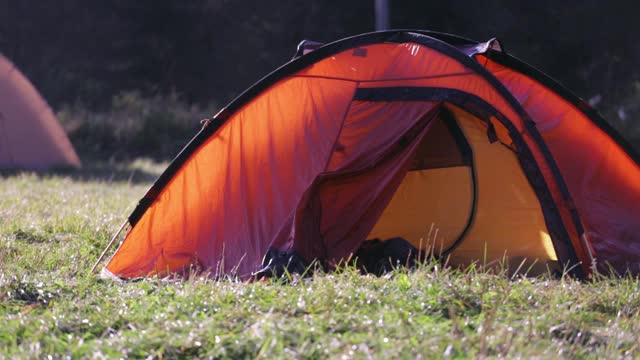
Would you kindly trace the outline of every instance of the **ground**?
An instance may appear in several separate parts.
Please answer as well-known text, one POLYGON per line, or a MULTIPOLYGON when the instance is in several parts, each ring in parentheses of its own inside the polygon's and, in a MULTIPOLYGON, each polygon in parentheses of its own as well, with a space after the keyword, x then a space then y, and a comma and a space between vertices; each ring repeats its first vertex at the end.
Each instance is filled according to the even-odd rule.
POLYGON ((397 270, 382 277, 364 276, 349 268, 330 274, 316 274, 310 279, 245 283, 231 279, 215 281, 196 277, 186 281, 148 280, 122 284, 100 279, 88 272, 108 241, 165 165, 143 160, 125 163, 102 163, 87 165, 83 171, 54 174, 13 173, 0 175, 0 358, 42 358, 46 357, 97 358, 139 357, 150 358, 209 357, 220 358, 421 358, 530 357, 640 358, 640 282, 631 278, 579 281, 569 278, 508 276, 474 268, 463 271, 445 268, 433 262, 412 271, 397 270))

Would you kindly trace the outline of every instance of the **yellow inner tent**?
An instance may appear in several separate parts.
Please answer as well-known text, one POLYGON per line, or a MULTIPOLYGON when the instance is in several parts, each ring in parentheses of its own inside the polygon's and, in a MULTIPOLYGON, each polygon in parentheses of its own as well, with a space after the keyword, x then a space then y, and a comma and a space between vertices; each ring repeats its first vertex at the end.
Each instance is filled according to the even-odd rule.
MULTIPOLYGON (((456 244, 449 256, 449 264, 465 265, 482 258, 484 263, 496 263, 505 258, 512 267, 526 259, 525 266, 542 271, 557 264, 557 257, 547 229, 540 204, 520 165, 514 152, 501 141, 489 142, 486 123, 455 106, 447 105, 450 116, 448 127, 462 135, 470 150, 472 161, 468 164, 453 161, 446 165, 437 160, 425 162, 434 165, 410 170, 368 237, 382 239, 401 237, 410 242, 414 247, 431 251, 436 255, 444 253, 456 244)), ((447 141, 445 137, 453 137, 452 132, 441 124, 445 121, 441 115, 432 126, 433 130, 423 139, 424 146, 416 154, 416 163, 424 162, 426 158, 442 158, 441 154, 459 152, 455 141, 447 141), (424 150, 429 142, 440 145, 434 150, 424 150)))

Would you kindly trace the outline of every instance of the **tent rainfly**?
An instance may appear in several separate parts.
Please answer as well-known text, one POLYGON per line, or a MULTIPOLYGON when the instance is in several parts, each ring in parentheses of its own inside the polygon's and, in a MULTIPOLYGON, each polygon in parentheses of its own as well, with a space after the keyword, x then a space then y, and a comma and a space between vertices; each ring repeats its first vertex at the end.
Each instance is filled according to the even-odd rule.
POLYGON ((55 168, 79 168, 81 163, 75 151, 53 112, 34 87, 24 75, 5 57, 0 54, 0 169, 10 170, 19 169, 44 170, 55 168))
POLYGON ((418 248, 448 259, 448 264, 464 266, 474 262, 498 262, 569 270, 578 277, 588 277, 595 270, 640 273, 640 157, 589 105, 539 71, 507 54, 496 39, 481 43, 447 34, 419 31, 394 30, 360 35, 323 45, 302 42, 294 59, 255 84, 212 118, 175 159, 144 196, 126 222, 127 234, 101 274, 122 279, 146 276, 164 276, 198 269, 215 274, 235 274, 245 278, 261 267, 267 253, 292 253, 307 261, 316 260, 329 269, 355 253, 369 239, 401 238, 418 248))

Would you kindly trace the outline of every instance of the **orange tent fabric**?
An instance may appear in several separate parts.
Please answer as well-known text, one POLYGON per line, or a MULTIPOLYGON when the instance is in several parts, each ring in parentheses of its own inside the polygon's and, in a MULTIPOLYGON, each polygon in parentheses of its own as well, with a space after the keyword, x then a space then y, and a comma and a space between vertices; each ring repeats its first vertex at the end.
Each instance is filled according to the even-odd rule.
MULTIPOLYGON (((386 31, 347 38, 309 52, 302 43, 297 57, 256 84, 218 113, 186 147, 151 188, 127 220, 131 228, 102 272, 106 276, 124 278, 182 273, 196 269, 216 275, 235 274, 245 278, 259 268, 267 251, 294 251, 307 260, 317 260, 329 268, 352 255, 361 244, 377 234, 418 234, 421 226, 442 228, 447 237, 439 254, 461 265, 479 261, 499 261, 503 256, 543 263, 555 269, 569 268, 578 276, 588 276, 595 269, 640 272, 640 158, 592 109, 544 75, 506 54, 496 40, 480 43, 450 35, 417 31, 386 31), (441 205, 447 191, 461 203, 441 205), (412 202, 406 191, 423 197, 423 203, 412 202), (448 216, 441 211, 455 211, 456 216, 448 216)), ((418 247, 422 247, 419 235, 408 235, 418 247)))
POLYGON ((637 206, 640 202, 640 173, 637 162, 602 129, 597 126, 579 107, 588 108, 585 103, 574 105, 546 86, 526 75, 486 58, 485 65, 509 90, 518 100, 531 117, 554 158, 571 194, 574 203, 569 205, 580 215, 584 228, 583 246, 619 269, 637 266, 640 241, 628 241, 637 237, 640 230, 640 217, 637 206))
POLYGON ((31 169, 40 170, 54 168, 80 167, 81 163, 68 138, 51 109, 33 86, 7 58, 0 54, 0 169, 31 169))

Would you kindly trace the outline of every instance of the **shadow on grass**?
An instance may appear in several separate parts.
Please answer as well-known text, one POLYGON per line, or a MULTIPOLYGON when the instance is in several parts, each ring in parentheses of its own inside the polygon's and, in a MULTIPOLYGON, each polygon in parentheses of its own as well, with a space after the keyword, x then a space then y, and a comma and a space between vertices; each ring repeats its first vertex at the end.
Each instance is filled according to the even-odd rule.
POLYGON ((0 178, 8 178, 18 176, 25 174, 29 174, 44 178, 53 177, 67 177, 79 182, 125 182, 133 184, 138 184, 151 183, 155 181, 168 165, 169 161, 159 162, 146 158, 121 161, 90 159, 83 159, 83 166, 81 169, 65 168, 59 168, 47 170, 38 170, 6 169, 0 170, 0 178))

